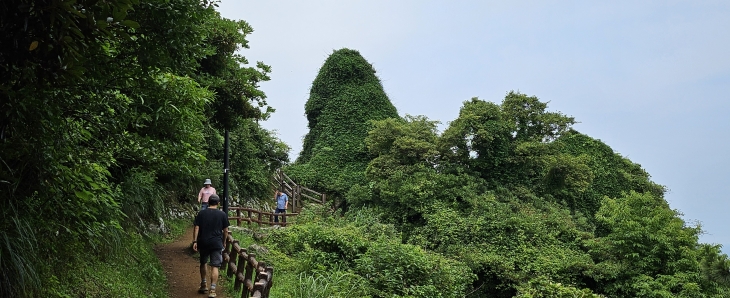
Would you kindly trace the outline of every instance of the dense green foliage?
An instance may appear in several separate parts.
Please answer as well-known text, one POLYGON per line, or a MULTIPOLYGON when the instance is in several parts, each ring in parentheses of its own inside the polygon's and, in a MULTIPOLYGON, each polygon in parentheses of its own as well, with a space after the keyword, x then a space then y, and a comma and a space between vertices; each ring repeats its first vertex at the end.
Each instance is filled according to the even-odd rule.
POLYGON ((289 228, 269 231, 264 243, 271 250, 257 257, 276 267, 277 286, 272 289, 271 297, 462 297, 466 294, 467 286, 474 278, 465 263, 456 261, 414 245, 401 243, 399 234, 392 225, 380 223, 371 210, 360 210, 348 213, 343 217, 322 216, 322 206, 308 206, 295 224, 289 228))
POLYGON ((189 225, 189 219, 167 220, 167 225, 172 231, 166 235, 154 235, 147 237, 137 234, 133 234, 128 237, 120 237, 120 241, 108 250, 101 254, 79 254, 72 251, 85 251, 81 243, 70 243, 66 246, 58 249, 56 254, 73 258, 74 259, 55 259, 53 265, 69 270, 63 274, 54 274, 45 284, 46 297, 168 297, 165 287, 160 286, 166 283, 164 269, 153 252, 153 242, 163 242, 170 241, 183 233, 189 225), (68 267, 67 263, 74 264, 68 267))
POLYGON ((280 140, 271 132, 264 129, 253 120, 249 119, 242 122, 238 127, 231 131, 230 149, 231 153, 231 180, 235 183, 233 188, 236 195, 235 200, 242 203, 251 198, 271 198, 271 174, 288 162, 288 153, 290 148, 280 140))
POLYGON ((305 106, 305 113, 309 122, 309 131, 304 139, 303 148, 295 164, 286 170, 290 175, 305 184, 327 192, 331 195, 342 197, 353 186, 364 182, 363 171, 370 159, 364 140, 367 134, 369 121, 397 117, 397 112, 385 93, 372 65, 363 58, 357 50, 341 49, 332 53, 321 68, 311 87, 310 96, 305 106))
POLYGON ((192 201, 204 178, 221 179, 222 128, 231 130, 234 146, 251 153, 233 155, 233 163, 243 164, 233 178, 243 180, 236 189, 244 198, 265 188, 268 181, 250 181, 249 177, 269 176, 270 170, 285 161, 287 147, 250 119, 265 119, 273 110, 266 105, 264 94, 258 88, 259 82, 268 80, 269 67, 261 63, 249 68, 245 58, 234 52, 247 46, 246 35, 253 31, 247 23, 221 18, 211 1, 187 0, 38 1, 10 0, 0 3, 0 110, 0 189, 0 271, 9 273, 0 276, 0 296, 32 297, 62 295, 98 297, 120 296, 112 292, 88 292, 69 278, 73 268, 85 268, 86 261, 115 261, 97 257, 103 252, 113 250, 142 232, 146 221, 162 217, 166 204, 192 201), (66 291, 57 291, 56 281, 71 282, 66 291), (61 243, 70 249, 57 247, 48 243, 61 243))
POLYGON ((616 153, 606 144, 571 129, 574 119, 557 112, 548 112, 547 104, 534 97, 509 91, 501 105, 476 99, 465 102, 457 119, 451 121, 443 134, 437 131, 438 122, 417 115, 370 121, 367 125, 370 129, 365 140, 371 159, 364 171, 365 182, 354 186, 345 194, 351 208, 344 218, 314 221, 279 232, 270 240, 278 252, 297 261, 290 270, 297 275, 318 276, 302 268, 323 266, 320 270, 341 270, 367 280, 370 291, 366 296, 383 297, 724 297, 729 294, 730 261, 716 246, 698 243, 701 227, 688 225, 663 199, 664 187, 654 183, 641 167, 616 153), (385 272, 408 272, 430 262, 417 256, 416 251, 441 256, 440 264, 459 264, 438 266, 426 272, 418 272, 418 283, 398 275, 401 291, 379 276, 385 272), (461 275, 447 286, 429 275, 435 273, 461 275), (370 272, 359 265, 372 260, 385 263, 370 272), (358 228, 363 214, 368 214, 366 228, 358 228), (381 259, 371 259, 370 251, 377 251, 381 259), (398 258, 388 259, 390 252, 397 252, 398 258), (410 284, 416 284, 418 290, 408 291, 410 284), (378 237, 387 230, 387 241, 378 237))
MULTIPOLYGON (((510 91, 500 104, 475 99, 465 102, 458 117, 440 134, 436 122, 421 116, 398 117, 372 67, 357 51, 341 48, 328 57, 314 82, 305 109, 310 127, 299 160, 287 170, 300 182, 346 200, 350 209, 341 216, 330 215, 326 206, 309 206, 291 227, 265 231, 258 256, 276 266, 274 297, 727 297, 730 293, 730 262, 719 246, 697 243, 701 227, 686 224, 664 199, 664 187, 653 182, 646 171, 605 144, 572 129, 574 118, 547 110, 547 104, 534 97, 510 91)), ((215 10, 215 2, 192 0, 29 1, 4 0, 0 6, 0 186, 0 297, 65 297, 164 296, 162 272, 151 254, 146 223, 164 216, 166 205, 190 202, 205 177, 220 185, 224 130, 231 133, 232 188, 239 202, 267 194, 271 172, 287 163, 288 146, 257 124, 272 113, 258 84, 269 79, 270 67, 260 62, 252 67, 236 50, 248 47, 246 37, 253 30, 246 22, 223 19, 215 10)))
MULTIPOLYGON (((705 274, 700 267, 702 246, 698 243, 699 227, 689 227, 663 199, 663 187, 651 182, 647 173, 637 165, 615 153, 606 145, 570 129, 574 119, 545 110, 547 106, 536 98, 510 92, 501 105, 474 99, 465 103, 458 118, 452 122, 442 135, 436 134, 435 123, 422 117, 376 121, 366 141, 375 157, 365 172, 371 187, 359 193, 358 202, 387 209, 385 214, 404 234, 403 240, 466 262, 478 278, 473 285, 479 296, 500 297, 536 297, 534 293, 558 292, 544 297, 599 294, 611 297, 723 297, 729 285, 705 274)), ((719 254, 715 264, 727 264, 727 257, 719 254)))
POLYGON ((575 196, 569 199, 578 208, 593 215, 598 209, 603 196, 615 198, 631 190, 642 193, 649 193, 658 198, 663 196, 665 190, 663 186, 651 182, 648 174, 639 165, 632 162, 626 158, 614 153, 608 145, 572 130, 571 132, 557 140, 562 152, 575 156, 582 155, 584 164, 591 170, 592 181, 584 190, 579 197, 575 196))

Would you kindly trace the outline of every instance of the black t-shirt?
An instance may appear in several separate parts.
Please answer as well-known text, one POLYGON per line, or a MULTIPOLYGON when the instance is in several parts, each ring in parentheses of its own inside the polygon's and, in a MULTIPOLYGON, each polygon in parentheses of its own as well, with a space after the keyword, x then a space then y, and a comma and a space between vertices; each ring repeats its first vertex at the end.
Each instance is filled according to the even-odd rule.
POLYGON ((199 212, 194 221, 194 225, 199 227, 198 237, 196 238, 199 247, 206 249, 223 249, 223 230, 229 226, 228 216, 222 210, 210 208, 208 208, 199 212))

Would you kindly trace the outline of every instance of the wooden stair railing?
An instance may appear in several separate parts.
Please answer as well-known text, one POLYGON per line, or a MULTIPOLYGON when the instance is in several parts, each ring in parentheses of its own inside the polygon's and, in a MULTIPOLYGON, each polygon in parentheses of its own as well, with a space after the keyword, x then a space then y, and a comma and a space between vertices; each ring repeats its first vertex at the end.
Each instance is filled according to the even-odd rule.
POLYGON ((271 212, 258 210, 239 206, 231 206, 229 210, 237 213, 233 217, 229 215, 229 220, 235 220, 237 226, 241 226, 242 222, 246 222, 250 228, 253 223, 257 223, 259 227, 263 225, 273 226, 277 225, 286 227, 288 218, 295 218, 299 213, 303 205, 303 199, 323 205, 327 203, 327 199, 326 194, 315 191, 297 184, 287 175, 279 169, 273 176, 271 180, 271 186, 275 189, 281 189, 289 198, 289 206, 287 213, 275 214, 271 212), (281 219, 278 223, 273 221, 276 215, 281 219))
POLYGON ((276 189, 281 189, 290 199, 290 212, 294 213, 301 210, 303 198, 316 203, 323 205, 327 203, 326 194, 318 192, 295 183, 289 176, 279 169, 276 172, 273 177, 272 183, 272 187, 276 189))

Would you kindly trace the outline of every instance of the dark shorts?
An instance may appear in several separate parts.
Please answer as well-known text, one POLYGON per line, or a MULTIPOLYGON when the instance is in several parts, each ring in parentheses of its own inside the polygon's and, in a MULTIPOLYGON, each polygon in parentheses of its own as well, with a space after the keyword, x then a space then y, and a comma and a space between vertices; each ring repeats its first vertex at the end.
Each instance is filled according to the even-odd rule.
POLYGON ((213 250, 199 248, 200 258, 200 264, 204 264, 209 261, 208 260, 210 257, 210 261, 208 264, 213 267, 221 267, 222 261, 222 253, 221 249, 211 249, 213 250))

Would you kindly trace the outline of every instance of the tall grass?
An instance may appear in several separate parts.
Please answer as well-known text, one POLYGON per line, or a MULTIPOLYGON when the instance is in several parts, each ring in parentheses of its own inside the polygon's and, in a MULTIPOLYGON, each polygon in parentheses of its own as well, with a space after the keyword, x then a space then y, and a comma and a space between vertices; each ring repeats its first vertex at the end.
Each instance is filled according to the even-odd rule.
MULTIPOLYGON (((147 238, 137 233, 132 232, 127 234, 121 239, 120 248, 113 251, 109 251, 99 254, 69 255, 69 262, 61 265, 64 270, 56 270, 52 276, 46 276, 48 285, 41 294, 33 297, 85 297, 89 298, 116 297, 146 297, 165 298, 169 296, 166 290, 166 280, 164 270, 153 251, 153 243, 147 238)), ((82 251, 83 249, 77 247, 74 251, 82 251)))
POLYGON ((333 298, 346 297, 350 298, 355 297, 368 297, 367 290, 363 285, 367 283, 359 276, 348 272, 337 270, 333 270, 322 273, 315 273, 313 274, 305 272, 300 273, 298 279, 298 286, 292 289, 292 297, 299 298, 333 298))
POLYGON ((35 262, 36 256, 32 253, 36 250, 37 244, 31 225, 15 216, 10 219, 11 227, 0 231, 0 269, 2 273, 0 276, 0 296, 5 297, 33 297, 41 290, 41 283, 38 271, 40 263, 35 262))

